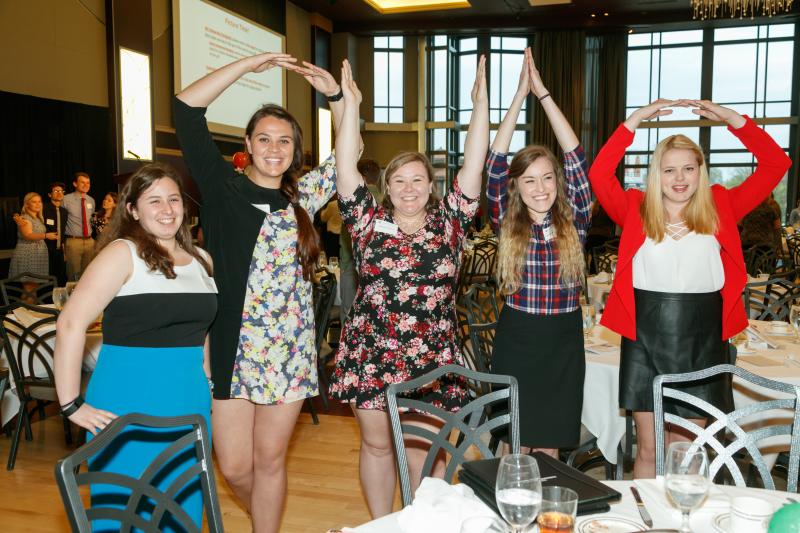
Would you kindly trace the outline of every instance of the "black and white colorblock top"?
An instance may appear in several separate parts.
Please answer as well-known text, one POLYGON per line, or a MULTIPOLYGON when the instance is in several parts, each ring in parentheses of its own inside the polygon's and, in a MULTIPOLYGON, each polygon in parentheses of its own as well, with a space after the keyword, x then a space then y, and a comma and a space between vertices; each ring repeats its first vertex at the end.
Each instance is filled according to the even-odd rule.
POLYGON ((150 270, 144 260, 139 257, 135 244, 129 240, 120 239, 128 245, 131 252, 133 267, 131 276, 104 310, 103 321, 103 336, 104 344, 123 346, 158 348, 173 347, 203 346, 206 334, 217 313, 217 289, 213 278, 208 275, 200 262, 195 259, 188 265, 174 267, 176 279, 168 279, 159 271, 150 270))

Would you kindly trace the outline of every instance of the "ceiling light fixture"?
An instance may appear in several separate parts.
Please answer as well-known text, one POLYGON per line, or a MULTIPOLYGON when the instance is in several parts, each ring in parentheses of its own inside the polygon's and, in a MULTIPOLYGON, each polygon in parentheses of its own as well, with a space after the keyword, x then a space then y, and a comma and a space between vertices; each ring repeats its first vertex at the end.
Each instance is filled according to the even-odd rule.
POLYGON ((388 14, 403 13, 419 11, 441 10, 472 7, 468 0, 363 0, 381 14, 388 14))
POLYGON ((739 17, 743 18, 749 15, 751 19, 758 15, 771 17, 775 14, 791 10, 793 0, 691 0, 691 4, 693 9, 693 18, 702 20, 724 16, 728 12, 731 18, 739 17))

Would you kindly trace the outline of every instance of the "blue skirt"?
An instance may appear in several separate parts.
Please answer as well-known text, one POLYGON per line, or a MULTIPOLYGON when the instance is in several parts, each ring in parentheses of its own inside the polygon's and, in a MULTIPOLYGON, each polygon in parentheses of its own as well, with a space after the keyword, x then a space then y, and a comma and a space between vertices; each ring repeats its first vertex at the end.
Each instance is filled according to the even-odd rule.
MULTIPOLYGON (((211 397, 203 368, 203 347, 149 348, 103 345, 86 393, 86 401, 94 407, 109 411, 119 416, 134 412, 157 416, 177 416, 191 414, 202 414, 211 432, 210 417, 211 397)), ((115 441, 89 461, 89 470, 123 473, 132 477, 139 477, 151 461, 164 449, 185 431, 147 429, 134 426, 122 433, 115 441)), ((203 504, 199 477, 192 479, 180 492, 176 499, 200 528, 202 522, 203 504)), ((126 504, 128 491, 122 488, 103 485, 92 485, 91 490, 92 506, 122 507, 126 504)), ((159 488, 165 489, 174 479, 195 462, 193 448, 187 450, 175 461, 170 462, 157 477, 159 488)), ((93 531, 120 531, 119 522, 105 520, 92 522, 93 531)), ((163 531, 182 531, 166 517, 159 528, 163 531)), ((150 504, 145 500, 137 507, 142 516, 148 516, 150 504)))

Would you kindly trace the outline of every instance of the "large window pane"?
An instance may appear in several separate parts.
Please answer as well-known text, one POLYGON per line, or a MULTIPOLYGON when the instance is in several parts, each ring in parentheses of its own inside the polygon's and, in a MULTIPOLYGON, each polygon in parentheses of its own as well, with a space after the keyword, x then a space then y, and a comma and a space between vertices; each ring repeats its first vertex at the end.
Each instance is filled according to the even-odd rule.
POLYGON ((502 48, 505 50, 515 50, 522 51, 528 46, 527 42, 527 38, 521 37, 522 38, 514 37, 504 37, 502 40, 502 48))
POLYGON ((717 184, 721 184, 729 188, 740 184, 752 174, 753 170, 752 166, 744 166, 742 167, 711 167, 709 171, 711 182, 717 184))
POLYGON ((723 28, 714 30, 714 38, 715 42, 736 40, 755 39, 757 36, 757 26, 743 26, 745 27, 723 28))
POLYGON ((779 25, 769 25, 769 38, 788 37, 793 37, 795 32, 795 24, 783 24, 779 25))
POLYGON ((702 34, 702 30, 689 30, 687 31, 680 31, 666 32, 662 33, 661 45, 673 44, 692 43, 702 42, 703 37, 702 34))
POLYGON ((718 45, 714 48, 713 83, 713 100, 718 103, 731 102, 741 102, 752 101, 755 95, 756 51, 756 44, 752 43, 745 44, 718 45))
POLYGON ((442 106, 446 105, 448 75, 447 68, 447 50, 436 50, 434 54, 433 68, 431 74, 433 78, 433 102, 435 106, 442 106))
POLYGON ((784 42, 775 42, 769 43, 768 53, 767 74, 766 100, 789 100, 791 96, 793 57, 796 43, 788 41, 784 42))
POLYGON ((522 54, 503 54, 502 72, 502 83, 501 102, 499 107, 506 109, 511 103, 516 92, 519 82, 519 74, 521 70, 524 57, 522 54))
MULTIPOLYGON (((658 97, 673 99, 684 98, 699 99, 701 95, 702 49, 698 47, 687 47, 664 49, 661 56, 661 85, 658 97)), ((675 108, 672 119, 683 118, 679 112, 684 110, 680 108, 675 108)), ((684 118, 692 118, 690 114, 684 118)))
POLYGON ((459 101, 459 107, 462 109, 472 109, 471 98, 471 91, 476 73, 476 54, 465 54, 460 57, 459 101))
POLYGON ((627 83, 626 106, 637 107, 643 106, 651 101, 649 87, 649 83, 651 63, 651 53, 649 49, 647 50, 633 50, 628 52, 627 73, 627 83))
POLYGON ((642 46, 646 46, 651 44, 652 33, 643 33, 641 34, 635 33, 628 35, 628 47, 642 46))
POLYGON ((389 77, 388 68, 388 53, 382 52, 376 52, 374 55, 374 102, 375 106, 384 106, 388 105, 388 81, 389 77))
POLYGON ((403 106, 403 54, 400 52, 391 52, 389 55, 389 105, 394 106, 403 106))

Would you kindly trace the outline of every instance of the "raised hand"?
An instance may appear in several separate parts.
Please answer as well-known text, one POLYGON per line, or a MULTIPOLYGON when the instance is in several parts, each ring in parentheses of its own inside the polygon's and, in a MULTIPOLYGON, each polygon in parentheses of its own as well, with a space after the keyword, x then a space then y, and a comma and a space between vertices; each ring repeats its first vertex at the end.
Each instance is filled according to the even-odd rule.
POLYGON ((672 114, 673 110, 669 107, 688 107, 688 100, 679 100, 659 99, 649 104, 636 110, 626 119, 625 124, 630 131, 635 131, 643 120, 651 120, 657 117, 672 114))
POLYGON ((526 48, 525 53, 525 63, 528 68, 530 83, 530 89, 537 98, 541 98, 549 93, 544 85, 532 55, 530 48, 526 48))
POLYGON ((309 62, 303 61, 303 66, 295 65, 285 67, 299 73, 318 91, 326 96, 334 96, 339 92, 340 86, 329 72, 309 62))
POLYGON ((686 100, 687 104, 693 108, 691 112, 710 120, 725 122, 736 129, 744 125, 745 119, 740 114, 733 110, 719 105, 707 100, 686 100))
POLYGON ((526 48, 520 73, 517 91, 515 96, 520 97, 526 97, 531 89, 530 80, 530 76, 528 58, 530 53, 530 49, 526 48))
POLYGON ((260 73, 275 67, 291 68, 297 60, 289 54, 283 53, 276 53, 269 52, 250 57, 249 59, 251 63, 251 72, 260 73))
POLYGON ((353 103, 358 106, 362 100, 362 95, 353 77, 351 65, 348 60, 344 60, 342 68, 341 87, 344 99, 347 104, 353 103))
POLYGON ((473 105, 479 102, 488 102, 488 94, 487 90, 485 69, 486 59, 484 55, 481 55, 478 65, 475 79, 473 87, 471 91, 471 97, 473 105))

